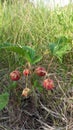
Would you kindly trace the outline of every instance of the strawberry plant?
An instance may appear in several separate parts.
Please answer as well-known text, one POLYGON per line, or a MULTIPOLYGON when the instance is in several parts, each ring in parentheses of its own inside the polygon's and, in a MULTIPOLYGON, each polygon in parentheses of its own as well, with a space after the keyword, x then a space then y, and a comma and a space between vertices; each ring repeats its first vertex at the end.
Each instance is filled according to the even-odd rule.
POLYGON ((21 78, 22 74, 20 73, 23 73, 23 76, 25 76, 25 86, 22 92, 22 96, 26 97, 26 99, 29 95, 29 94, 33 93, 35 101, 36 103, 37 101, 36 94, 35 90, 38 89, 39 91, 43 89, 41 88, 48 90, 52 90, 54 88, 54 84, 52 79, 50 79, 45 68, 40 66, 38 66, 33 72, 33 65, 40 61, 42 58, 42 57, 37 55, 35 51, 35 50, 28 46, 24 46, 14 45, 6 43, 7 44, 2 45, 4 44, 0 45, 1 49, 6 49, 8 51, 12 51, 20 56, 21 54, 22 58, 22 61, 24 56, 26 63, 27 64, 23 66, 26 68, 22 70, 22 72, 21 72, 17 69, 13 70, 15 71, 10 72, 10 79, 13 81, 17 81, 21 78), (34 79, 35 75, 39 77, 41 77, 45 80, 44 81, 38 82, 37 77, 35 78, 34 79), (30 79, 30 85, 28 83, 30 79), (48 77, 46 80, 46 76, 48 77), (30 78, 29 77, 30 74, 30 78))
POLYGON ((63 56, 71 51, 72 47, 70 45, 70 40, 64 36, 60 36, 62 37, 57 38, 56 42, 52 43, 49 43, 49 48, 53 56, 57 57, 61 63, 63 59, 63 56))
MULTIPOLYGON (((28 68, 26 68, 23 70, 23 74, 25 77, 26 81, 25 85, 26 84, 24 89, 23 90, 22 95, 26 97, 27 97, 30 89, 28 87, 28 79, 29 81, 28 77, 30 73, 30 69, 32 72, 32 66, 38 62, 42 59, 42 56, 38 56, 35 50, 33 49, 29 46, 24 46, 14 45, 7 43, 0 45, 0 49, 4 49, 8 51, 11 51, 19 55, 20 56, 22 56, 22 61, 24 56, 26 63, 28 66, 28 68)), ((16 69, 11 72, 10 73, 10 79, 13 81, 17 81, 21 78, 21 74, 19 70, 17 69, 16 69)))

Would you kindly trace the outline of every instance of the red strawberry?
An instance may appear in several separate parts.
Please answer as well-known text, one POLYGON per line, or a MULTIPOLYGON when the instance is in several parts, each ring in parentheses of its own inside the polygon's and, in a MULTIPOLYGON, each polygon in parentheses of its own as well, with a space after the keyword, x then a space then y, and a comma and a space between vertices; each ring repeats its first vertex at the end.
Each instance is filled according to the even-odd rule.
POLYGON ((28 76, 30 73, 29 69, 25 69, 24 71, 23 69, 23 74, 24 76, 28 76))
POLYGON ((21 76, 19 71, 17 70, 16 70, 12 72, 11 71, 10 76, 11 80, 15 81, 19 80, 21 76))
POLYGON ((48 90, 52 90, 54 88, 54 84, 53 80, 49 79, 45 79, 43 82, 44 89, 45 88, 48 90))
POLYGON ((44 67, 38 67, 35 71, 38 76, 45 76, 46 75, 46 71, 44 67))

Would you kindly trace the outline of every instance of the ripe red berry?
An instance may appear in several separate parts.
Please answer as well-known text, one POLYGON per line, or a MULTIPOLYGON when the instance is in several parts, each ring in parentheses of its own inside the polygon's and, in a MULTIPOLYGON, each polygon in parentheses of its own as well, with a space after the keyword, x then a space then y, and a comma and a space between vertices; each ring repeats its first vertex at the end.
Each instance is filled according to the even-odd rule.
POLYGON ((38 67, 35 71, 38 76, 45 76, 46 75, 46 71, 44 67, 38 67))
POLYGON ((23 74, 24 76, 28 76, 30 73, 29 69, 25 69, 24 71, 23 69, 23 74))
POLYGON ((45 79, 43 82, 44 89, 45 87, 46 89, 47 90, 52 90, 54 88, 54 84, 53 80, 49 79, 45 79))
POLYGON ((19 80, 21 76, 19 71, 17 70, 16 70, 12 72, 11 71, 10 76, 11 80, 15 81, 19 80))

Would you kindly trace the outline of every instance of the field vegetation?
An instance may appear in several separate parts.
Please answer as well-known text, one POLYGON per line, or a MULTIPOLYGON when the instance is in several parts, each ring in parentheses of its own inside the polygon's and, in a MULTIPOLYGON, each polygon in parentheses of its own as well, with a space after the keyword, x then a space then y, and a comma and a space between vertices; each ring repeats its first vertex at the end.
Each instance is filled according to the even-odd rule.
POLYGON ((11 130, 36 129, 41 130, 41 128, 44 130, 73 130, 73 4, 69 4, 68 6, 62 7, 58 7, 52 10, 42 4, 35 7, 32 3, 26 2, 23 0, 16 0, 12 1, 3 1, 5 2, 0 1, 0 130, 11 130), (20 71, 21 75, 21 79, 18 81, 11 81, 10 74, 15 70, 20 71), (45 89, 42 83, 47 77, 50 78, 53 83, 52 88, 54 87, 54 89, 45 89), (46 71, 43 77, 34 74, 39 72, 34 71, 39 67, 43 67, 46 71), (28 88, 29 92, 30 91, 29 95, 25 94, 22 94, 23 89, 28 88), (23 74, 23 70, 29 68, 31 72, 28 71, 23 74))

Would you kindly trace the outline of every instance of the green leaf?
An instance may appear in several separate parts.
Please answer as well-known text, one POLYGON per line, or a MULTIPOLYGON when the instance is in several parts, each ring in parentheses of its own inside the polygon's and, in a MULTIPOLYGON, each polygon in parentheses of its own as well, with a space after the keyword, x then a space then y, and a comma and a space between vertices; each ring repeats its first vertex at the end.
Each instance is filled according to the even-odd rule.
POLYGON ((30 63, 33 63, 34 59, 34 58, 36 54, 35 50, 28 46, 24 46, 26 47, 22 46, 23 50, 24 48, 26 52, 26 55, 25 55, 27 59, 30 63))
POLYGON ((65 45, 57 50, 55 53, 56 56, 63 57, 64 54, 69 53, 67 52, 71 49, 69 45, 67 45, 69 44, 65 45))
POLYGON ((57 38, 56 43, 60 44, 69 42, 70 41, 66 38, 68 37, 63 36, 59 36, 61 37, 57 38))
POLYGON ((8 104, 9 98, 9 94, 6 92, 0 95, 0 110, 1 110, 8 104))
POLYGON ((49 48, 52 54, 55 56, 62 62, 63 56, 68 53, 71 49, 71 47, 69 43, 69 40, 64 36, 62 36, 58 38, 55 43, 49 43, 49 48))
POLYGON ((56 43, 49 43, 49 48, 52 54, 53 54, 56 46, 56 43))
POLYGON ((35 56, 32 62, 32 64, 35 64, 39 62, 42 58, 42 56, 35 56))
POLYGON ((6 44, 1 44, 0 47, 0 49, 7 49, 8 51, 12 51, 18 54, 23 56, 23 58, 24 56, 26 60, 32 64, 34 64, 38 62, 43 58, 41 57, 36 55, 36 53, 34 49, 29 46, 23 46, 15 45, 8 43, 4 43, 6 44))
POLYGON ((26 46, 27 52, 26 54, 27 56, 28 61, 32 64, 36 64, 38 62, 42 59, 42 57, 37 55, 36 54, 35 50, 28 46, 26 46))
POLYGON ((24 54, 25 56, 25 51, 22 49, 23 48, 17 45, 14 45, 10 43, 5 43, 0 45, 0 49, 7 49, 8 51, 12 51, 17 53, 18 54, 23 56, 24 54))

